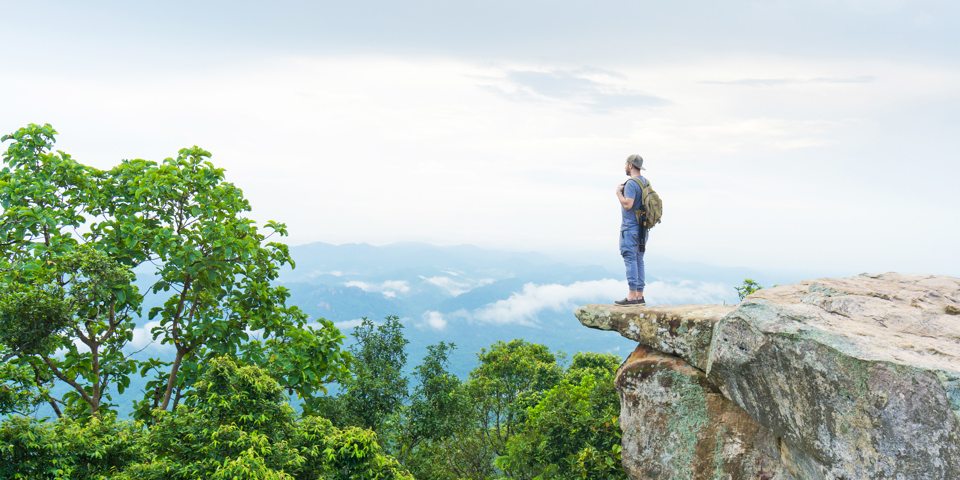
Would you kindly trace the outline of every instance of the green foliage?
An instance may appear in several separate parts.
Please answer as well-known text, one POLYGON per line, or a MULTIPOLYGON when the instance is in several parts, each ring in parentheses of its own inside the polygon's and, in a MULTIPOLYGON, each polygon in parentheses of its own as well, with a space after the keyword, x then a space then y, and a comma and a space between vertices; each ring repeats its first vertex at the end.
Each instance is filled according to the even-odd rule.
POLYGON ((299 418, 285 401, 282 387, 263 369, 253 366, 241 366, 227 357, 219 357, 212 360, 197 384, 197 394, 173 411, 161 413, 157 422, 147 430, 140 422, 117 422, 112 416, 80 423, 67 417, 53 423, 15 416, 0 425, 0 478, 47 479, 115 479, 119 480, 170 479, 279 479, 302 480, 335 479, 412 479, 397 460, 384 454, 373 431, 352 427, 338 430, 327 420, 317 417, 299 418))
POLYGON ((113 416, 82 423, 66 418, 50 423, 26 417, 12 417, 0 425, 0 478, 45 479, 75 479, 79 480, 111 478, 132 462, 142 458, 143 452, 136 446, 136 441, 142 430, 140 424, 132 422, 118 422, 113 416))
POLYGON ((286 235, 286 226, 270 221, 261 229, 245 216, 251 207, 238 188, 225 180, 224 171, 209 163, 210 153, 194 146, 160 162, 130 159, 105 172, 79 164, 65 153, 53 149, 57 132, 49 125, 30 125, 2 138, 8 144, 0 176, 0 356, 14 368, 0 371, 3 389, 19 389, 18 394, 1 394, 2 402, 24 408, 23 391, 47 401, 59 415, 98 417, 111 411, 110 391, 123 392, 133 375, 151 375, 144 400, 138 404, 137 418, 150 422, 153 409, 169 410, 191 393, 204 361, 227 354, 244 364, 264 366, 283 387, 302 398, 308 412, 317 407, 324 385, 345 376, 349 357, 341 349, 343 338, 328 320, 318 320, 319 328, 308 325, 305 313, 285 303, 290 294, 283 287, 272 285, 281 266, 292 263, 287 246, 267 240, 273 235, 286 235), (175 347, 173 362, 130 359, 122 351, 131 338, 143 295, 149 292, 169 297, 147 315, 160 323, 152 332, 154 340, 175 347), (142 293, 133 284, 132 268, 150 262, 159 281, 142 293), (61 400, 48 394, 55 381, 72 388, 61 400))
POLYGON ((338 426, 353 425, 381 432, 389 418, 399 410, 408 397, 408 380, 400 373, 407 361, 406 346, 408 342, 402 334, 402 326, 397 316, 389 316, 379 327, 372 321, 364 318, 361 325, 357 326, 352 334, 355 340, 351 350, 353 360, 351 364, 351 376, 341 380, 342 393, 338 398, 326 400, 318 411, 323 416, 330 419, 338 426))
POLYGON ((403 464, 416 479, 447 480, 458 480, 462 478, 488 478, 485 476, 462 475, 461 472, 452 468, 451 459, 458 458, 461 452, 451 449, 448 442, 430 440, 421 443, 403 459, 403 464))
POLYGON ((0 474, 0 478, 45 479, 68 478, 72 468, 71 456, 63 441, 58 441, 51 425, 47 425, 34 419, 23 417, 15 417, 4 422, 0 427, 0 474))
POLYGON ((226 356, 212 361, 197 384, 195 400, 161 416, 158 422, 143 437, 142 446, 152 457, 129 468, 118 479, 268 478, 285 479, 411 478, 395 459, 384 456, 373 432, 357 428, 337 429, 327 420, 311 416, 300 421, 291 407, 284 402, 283 388, 263 369, 253 366, 239 366, 226 356))
MULTIPOLYGON (((298 417, 285 401, 284 389, 265 368, 240 364, 227 356, 211 359, 194 385, 193 392, 174 411, 158 413, 152 425, 95 420, 84 423, 65 418, 49 424, 20 418, 0 426, 0 449, 10 477, 17 473, 27 478, 115 478, 122 480, 210 478, 304 479, 351 478, 423 478, 438 479, 623 478, 619 454, 619 399, 612 385, 616 356, 579 352, 565 371, 556 364, 556 356, 543 346, 520 341, 499 342, 477 356, 482 360, 471 376, 482 379, 494 371, 508 371, 506 363, 518 363, 511 385, 520 385, 499 426, 486 406, 496 403, 490 396, 503 394, 502 385, 481 380, 479 385, 461 381, 449 373, 449 356, 455 346, 441 342, 428 348, 428 354, 415 370, 413 392, 398 408, 378 422, 381 432, 354 426, 335 426, 330 420, 315 416, 298 417), (514 433, 508 438, 498 437, 510 422, 514 433)), ((387 326, 381 330, 373 327, 358 335, 371 345, 396 346, 400 325, 387 326)))
POLYGON ((315 328, 297 307, 285 305, 290 292, 273 284, 282 265, 293 264, 286 246, 269 238, 286 235, 285 225, 269 221, 262 228, 246 217, 251 208, 239 188, 226 181, 224 171, 210 164, 210 153, 194 146, 160 162, 129 159, 106 171, 84 166, 54 148, 56 131, 48 125, 29 125, 1 139, 8 143, 0 173, 0 405, 0 414, 25 414, 45 402, 60 419, 48 423, 15 416, 0 425, 0 478, 233 479, 396 479, 413 477, 436 479, 551 478, 620 478, 617 418, 620 404, 611 380, 620 360, 610 354, 578 353, 564 370, 562 354, 523 340, 500 342, 478 352, 478 364, 465 382, 448 373, 453 344, 434 344, 413 375, 414 385, 402 374, 407 358, 403 326, 394 315, 380 325, 365 319, 353 334, 356 341, 349 353, 342 351, 343 337, 330 321, 319 319, 315 328), (174 349, 173 361, 128 358, 123 349, 133 338, 134 320, 144 314, 158 323, 152 339, 174 349), (134 413, 139 422, 116 422, 110 393, 122 393, 136 374, 148 378, 145 395, 134 413), (153 264, 157 282, 141 292, 134 284, 134 268, 153 264), (141 302, 149 292, 165 298, 162 305, 143 312, 141 302), (340 383, 342 393, 335 399, 320 395, 331 381, 340 383), (285 400, 296 393, 306 417, 298 417, 285 400), (50 394, 58 383, 70 389, 59 399, 50 394))
POLYGON ((449 372, 449 356, 456 347, 452 344, 442 342, 428 347, 428 353, 420 365, 414 369, 414 378, 417 382, 409 405, 405 406, 394 421, 396 428, 390 443, 396 457, 407 466, 417 478, 457 478, 450 469, 446 456, 451 450, 447 444, 455 437, 465 432, 465 427, 473 424, 473 403, 461 381, 449 372))
MULTIPOLYGON (((422 465, 427 463, 427 468, 420 466, 418 472, 444 472, 445 476, 437 475, 436 478, 469 479, 487 479, 500 478, 502 472, 495 467, 494 463, 497 453, 492 449, 494 445, 490 442, 490 438, 472 419, 466 419, 462 431, 441 443, 431 444, 429 448, 423 450, 423 455, 411 460, 422 465), (436 453, 430 456, 431 449, 436 453)), ((410 461, 411 469, 419 467, 410 461)), ((423 478, 433 478, 428 475, 423 478)))
POLYGON ((613 387, 613 377, 608 375, 599 379, 588 373, 576 383, 566 380, 546 392, 538 404, 530 409, 524 428, 507 442, 505 454, 497 459, 496 465, 511 473, 512 478, 536 478, 589 479, 626 478, 620 466, 619 398, 613 387))
POLYGON ((304 419, 298 434, 298 444, 307 461, 300 471, 305 472, 296 478, 305 480, 318 478, 369 480, 414 479, 396 459, 385 454, 377 442, 376 432, 356 427, 336 429, 328 420, 317 417, 304 419), (320 476, 315 476, 312 472, 320 472, 320 476), (317 443, 310 444, 311 440, 317 443))
POLYGON ((457 429, 462 418, 469 414, 468 400, 465 396, 462 382, 449 372, 449 356, 456 347, 452 344, 442 342, 427 347, 428 353, 421 364, 413 372, 418 384, 414 391, 412 401, 406 412, 410 428, 407 436, 413 439, 438 440, 451 436, 457 429))
POLYGON ((544 346, 517 339, 507 343, 500 341, 491 346, 490 350, 482 349, 478 354, 480 365, 470 373, 470 388, 472 396, 477 400, 476 405, 485 436, 492 434, 493 451, 501 452, 503 446, 516 431, 525 414, 525 407, 536 401, 536 395, 551 388, 560 382, 563 376, 563 370, 557 361, 557 356, 544 346))
POLYGON ((579 383, 584 376, 591 375, 598 378, 613 376, 621 363, 621 359, 617 355, 591 352, 578 352, 573 355, 571 363, 568 367, 566 373, 566 379, 573 383, 579 383))
POLYGON ((70 325, 73 315, 65 292, 58 286, 42 285, 29 285, 13 283, 0 299, 0 342, 11 352, 31 354, 38 352, 49 352, 59 346, 57 340, 60 333, 70 325))
POLYGON ((285 441, 294 425, 294 412, 284 401, 282 388, 258 367, 239 367, 232 361, 224 357, 213 360, 205 374, 197 383, 197 393, 187 405, 181 405, 172 412, 162 415, 141 441, 145 449, 162 462, 149 461, 130 470, 129 478, 152 478, 151 468, 161 469, 165 478, 209 478, 230 464, 235 469, 238 463, 247 460, 253 465, 261 461, 272 469, 280 470, 298 461, 298 453, 285 441), (252 458, 244 453, 251 449, 257 452, 252 458))
POLYGON ((0 364, 0 416, 13 414, 24 415, 34 410, 37 405, 45 402, 45 392, 40 390, 35 378, 30 369, 21 365, 5 362, 0 364))
POLYGON ((758 291, 762 289, 763 287, 752 279, 746 278, 748 279, 744 279, 743 285, 740 287, 734 287, 738 294, 741 301, 747 296, 758 291))
POLYGON ((558 362, 563 357, 538 344, 517 340, 496 343, 478 353, 478 364, 465 383, 449 373, 449 358, 455 347, 444 342, 427 347, 428 353, 413 371, 414 391, 406 396, 407 386, 399 371, 406 360, 402 326, 394 316, 379 327, 366 319, 354 334, 352 380, 345 382, 340 397, 328 400, 324 412, 337 426, 374 426, 385 450, 402 463, 416 478, 444 479, 567 478, 625 478, 620 465, 619 397, 614 388, 613 376, 621 361, 616 355, 582 352, 575 354, 567 370, 558 362))

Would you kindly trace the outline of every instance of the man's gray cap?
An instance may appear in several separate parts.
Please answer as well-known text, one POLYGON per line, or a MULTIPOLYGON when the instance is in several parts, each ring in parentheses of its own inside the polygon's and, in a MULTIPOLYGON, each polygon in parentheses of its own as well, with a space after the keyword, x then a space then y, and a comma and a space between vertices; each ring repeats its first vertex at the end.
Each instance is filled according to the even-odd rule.
POLYGON ((627 162, 637 167, 638 169, 645 170, 643 166, 643 158, 638 154, 632 154, 627 158, 627 162))

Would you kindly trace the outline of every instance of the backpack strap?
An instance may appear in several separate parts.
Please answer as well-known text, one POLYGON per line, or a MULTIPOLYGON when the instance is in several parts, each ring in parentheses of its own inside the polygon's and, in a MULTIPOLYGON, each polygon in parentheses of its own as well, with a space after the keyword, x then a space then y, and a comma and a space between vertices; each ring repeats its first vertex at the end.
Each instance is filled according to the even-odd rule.
POLYGON ((640 181, 641 177, 630 177, 628 181, 631 180, 635 181, 640 189, 640 194, 639 198, 635 199, 634 210, 639 219, 640 211, 643 207, 643 192, 645 188, 649 187, 649 180, 645 179, 642 179, 647 181, 646 185, 640 181))
POLYGON ((629 180, 635 181, 640 188, 640 198, 635 199, 634 211, 640 230, 640 251, 645 251, 645 229, 647 228, 646 223, 646 214, 643 203, 644 193, 644 189, 650 187, 650 182, 645 178, 642 179, 647 183, 642 182, 640 177, 633 177, 631 176, 629 180))
POLYGON ((641 188, 642 189, 650 186, 650 184, 649 179, 644 178, 646 177, 630 177, 629 179, 635 181, 641 188), (644 182, 640 182, 641 178, 645 181, 644 182))

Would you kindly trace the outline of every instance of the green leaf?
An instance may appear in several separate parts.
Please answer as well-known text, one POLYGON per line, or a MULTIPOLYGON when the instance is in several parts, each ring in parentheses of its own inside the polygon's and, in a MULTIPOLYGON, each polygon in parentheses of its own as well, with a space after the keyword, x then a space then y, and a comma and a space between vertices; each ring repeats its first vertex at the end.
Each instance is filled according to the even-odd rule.
POLYGON ((112 291, 117 300, 118 303, 124 303, 126 299, 126 290, 122 287, 113 287, 112 291))

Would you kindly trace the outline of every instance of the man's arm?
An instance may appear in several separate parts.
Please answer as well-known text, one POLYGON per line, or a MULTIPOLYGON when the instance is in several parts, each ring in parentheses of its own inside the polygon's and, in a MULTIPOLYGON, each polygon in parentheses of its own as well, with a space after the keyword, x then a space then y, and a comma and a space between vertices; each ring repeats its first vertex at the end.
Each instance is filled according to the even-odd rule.
POLYGON ((634 198, 624 196, 624 188, 625 184, 619 185, 616 190, 619 200, 622 206, 626 210, 631 210, 634 205, 634 198))

